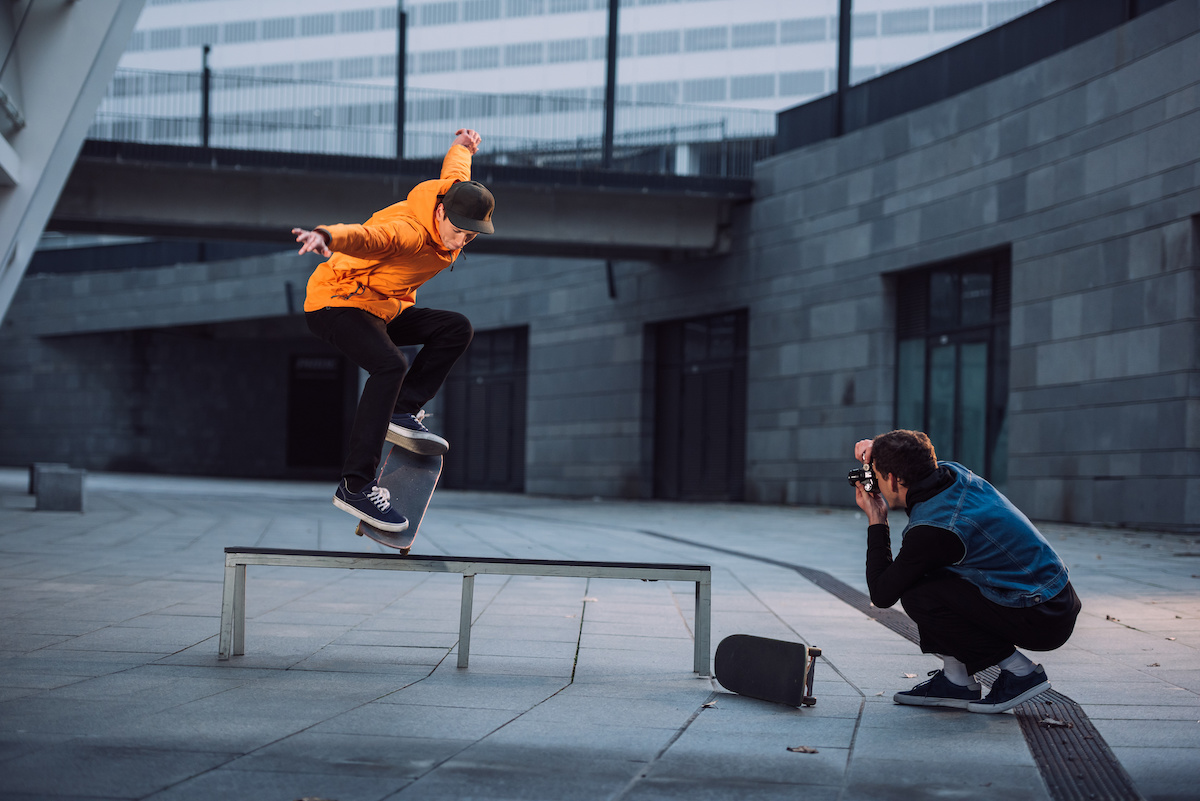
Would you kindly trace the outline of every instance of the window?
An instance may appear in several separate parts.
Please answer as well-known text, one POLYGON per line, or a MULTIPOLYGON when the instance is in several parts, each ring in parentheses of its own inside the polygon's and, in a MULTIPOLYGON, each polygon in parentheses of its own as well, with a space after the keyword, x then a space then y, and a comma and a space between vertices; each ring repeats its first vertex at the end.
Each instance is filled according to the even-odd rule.
POLYGON ((550 63, 556 63, 580 61, 588 60, 589 40, 584 38, 565 40, 547 42, 546 60, 550 63))
POLYGON ((729 29, 725 26, 710 27, 684 30, 683 35, 684 50, 688 52, 696 52, 726 49, 729 45, 729 29))
POLYGON ((762 74, 761 75, 735 76, 730 79, 730 96, 732 100, 754 99, 771 97, 775 96, 775 74, 762 74))
POLYGON ((548 12, 552 14, 577 12, 589 10, 589 0, 549 0, 548 12))
POLYGON ((295 37, 296 33, 296 20, 292 17, 266 19, 262 21, 262 38, 265 40, 275 40, 295 37))
POLYGON ((874 37, 878 35, 878 14, 874 13, 856 13, 852 15, 851 26, 851 34, 853 38, 874 37))
POLYGON ((418 72, 423 73, 434 73, 454 71, 457 69, 457 50, 452 50, 434 51, 418 53, 418 72))
POLYGON ((766 22, 732 26, 732 48, 743 48, 767 46, 772 46, 776 44, 777 37, 776 30, 778 25, 774 22, 766 22))
POLYGON ((350 80, 374 77, 374 58, 370 56, 360 57, 340 60, 338 64, 338 76, 340 80, 350 80))
POLYGON ((968 4, 939 7, 933 8, 933 30, 938 31, 971 29, 983 27, 983 3, 968 4))
POLYGON ((679 92, 679 82, 670 82, 657 82, 638 84, 636 88, 636 99, 638 103, 674 104, 678 102, 679 92))
POLYGON ((506 45, 504 51, 504 60, 505 66, 523 66, 540 64, 544 62, 543 43, 538 42, 525 43, 506 45))
POLYGON ((153 50, 174 49, 182 46, 182 37, 183 33, 182 29, 176 28, 151 30, 149 33, 149 49, 153 50))
POLYGON ((961 462, 993 483, 1004 484, 1007 471, 1007 418, 1011 253, 1005 249, 899 274, 896 285, 897 315, 896 427, 924 430, 932 440, 940 458, 961 462))
POLYGON ((522 17, 540 15, 544 13, 544 0, 506 0, 505 5, 505 16, 510 17, 522 17))
POLYGON ((134 31, 131 35, 131 37, 126 49, 127 52, 138 52, 146 49, 146 35, 144 31, 134 31))
POLYGON ((462 16, 464 21, 476 21, 498 19, 501 15, 501 5, 500 0, 467 0, 463 3, 462 16))
MULTIPOLYGON (((634 35, 630 34, 619 35, 618 44, 618 58, 632 57, 634 55, 635 39, 634 35)), ((607 56, 607 36, 593 38, 591 48, 591 56, 593 60, 606 60, 607 56)))
POLYGON ((655 32, 643 33, 638 35, 638 56, 651 56, 678 53, 680 48, 680 36, 679 31, 659 31, 655 32))
POLYGON ((906 10, 885 12, 881 13, 881 31, 884 36, 902 35, 928 32, 930 28, 930 17, 928 9, 912 9, 906 10))
POLYGON ((461 52, 461 69, 468 70, 494 69, 500 67, 500 49, 496 46, 485 47, 467 48, 461 52))
POLYGON ((330 35, 335 32, 335 15, 331 13, 321 14, 304 16, 300 18, 300 28, 301 36, 309 36, 330 35))
POLYGON ((257 23, 254 21, 244 21, 240 22, 226 23, 222 26, 222 42, 230 44, 250 42, 257 38, 257 23))
POLYGON ((290 63, 263 65, 258 68, 258 75, 263 78, 277 80, 293 80, 295 72, 295 65, 290 63))
POLYGON ((827 38, 827 21, 825 17, 818 17, 814 18, 808 18, 784 20, 780 23, 780 42, 784 44, 823 41, 827 38))
POLYGON ((683 103, 721 102, 727 100, 727 80, 723 78, 713 78, 709 79, 700 79, 683 81, 683 103))
POLYGON ((342 12, 339 17, 340 31, 348 33, 373 31, 375 27, 375 9, 362 9, 342 12))
POLYGON ((299 70, 299 76, 301 80, 325 81, 332 81, 334 78, 334 62, 330 60, 306 62, 298 64, 299 70))
POLYGON ((825 71, 820 70, 779 73, 779 96, 806 96, 823 94, 825 90, 825 71))
POLYGON ((453 24, 458 21, 458 2, 438 2, 436 3, 426 3, 418 7, 420 26, 431 26, 453 24))
POLYGON ((189 47, 195 47, 218 42, 220 39, 220 29, 218 25, 214 24, 209 25, 193 26, 186 29, 186 42, 189 47))
POLYGON ((1000 2, 987 2, 987 18, 989 26, 995 26, 1026 13, 1039 5, 1038 0, 1007 0, 1000 2))

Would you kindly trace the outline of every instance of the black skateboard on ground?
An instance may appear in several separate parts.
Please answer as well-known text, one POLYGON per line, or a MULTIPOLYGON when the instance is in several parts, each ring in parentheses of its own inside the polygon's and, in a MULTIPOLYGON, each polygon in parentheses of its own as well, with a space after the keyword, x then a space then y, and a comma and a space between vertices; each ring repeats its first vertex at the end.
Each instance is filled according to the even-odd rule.
POLYGON ((717 648, 715 656, 715 676, 722 686, 735 693, 758 699, 795 707, 815 705, 816 700, 813 694, 813 670, 816 657, 821 656, 821 650, 798 642, 789 642, 742 634, 736 634, 723 639, 717 648))
POLYGON ((383 531, 363 521, 358 523, 355 533, 369 538, 383 545, 399 550, 403 556, 410 551, 439 479, 443 464, 443 455, 420 455, 393 444, 383 460, 378 479, 379 485, 389 491, 391 505, 409 520, 406 531, 392 533, 383 531))

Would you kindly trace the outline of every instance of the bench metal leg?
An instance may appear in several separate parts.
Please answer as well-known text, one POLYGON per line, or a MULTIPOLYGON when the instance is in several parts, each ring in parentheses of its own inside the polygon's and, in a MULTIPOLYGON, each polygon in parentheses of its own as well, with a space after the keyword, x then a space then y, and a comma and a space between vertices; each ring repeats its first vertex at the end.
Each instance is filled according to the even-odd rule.
POLYGON ((695 614, 694 671, 704 678, 710 676, 711 581, 697 581, 695 591, 695 614))
POLYGON ((457 667, 462 668, 468 668, 472 616, 473 612, 473 591, 475 575, 463 573, 462 598, 460 613, 460 633, 458 645, 458 652, 457 667))
POLYGON ((233 655, 244 656, 245 648, 246 596, 246 565, 242 564, 235 567, 235 579, 233 629, 233 655))
POLYGON ((244 654, 245 579, 246 565, 231 565, 227 563, 225 569, 222 599, 218 659, 227 660, 232 654, 244 654))

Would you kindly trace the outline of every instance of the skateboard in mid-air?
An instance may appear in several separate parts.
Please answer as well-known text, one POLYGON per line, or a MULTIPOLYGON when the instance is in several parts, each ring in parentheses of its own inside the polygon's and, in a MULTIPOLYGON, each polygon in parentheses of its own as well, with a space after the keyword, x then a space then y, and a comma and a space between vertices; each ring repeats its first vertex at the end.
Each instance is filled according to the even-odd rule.
POLYGON ((410 551, 439 479, 443 464, 443 455, 423 455, 415 453, 393 444, 384 458, 378 479, 379 485, 389 491, 391 505, 408 519, 408 528, 401 532, 385 532, 363 521, 358 523, 355 533, 369 538, 385 546, 399 550, 402 555, 407 555, 410 551))
POLYGON ((718 645, 715 656, 715 676, 722 686, 737 694, 794 707, 815 705, 816 699, 813 695, 813 671, 816 657, 821 656, 821 650, 801 643, 784 641, 737 633, 725 638, 718 645))

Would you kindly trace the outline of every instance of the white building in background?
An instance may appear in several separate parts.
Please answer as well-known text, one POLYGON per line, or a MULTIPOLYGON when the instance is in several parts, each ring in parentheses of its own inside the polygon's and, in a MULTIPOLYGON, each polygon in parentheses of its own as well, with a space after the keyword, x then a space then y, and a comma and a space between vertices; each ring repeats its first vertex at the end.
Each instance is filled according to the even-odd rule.
MULTIPOLYGON (((777 111, 827 93, 836 86, 837 0, 620 0, 619 97, 623 101, 692 104, 777 111)), ((209 44, 211 69, 255 77, 391 85, 395 84, 398 4, 372 0, 148 0, 120 66, 127 68, 178 71, 198 70, 203 46, 209 44)), ((604 90, 608 0, 411 0, 403 3, 408 22, 407 86, 417 89, 602 98, 604 90)), ((965 2, 961 0, 854 0, 852 78, 854 83, 938 51, 1048 2, 1044 0, 965 2)))

